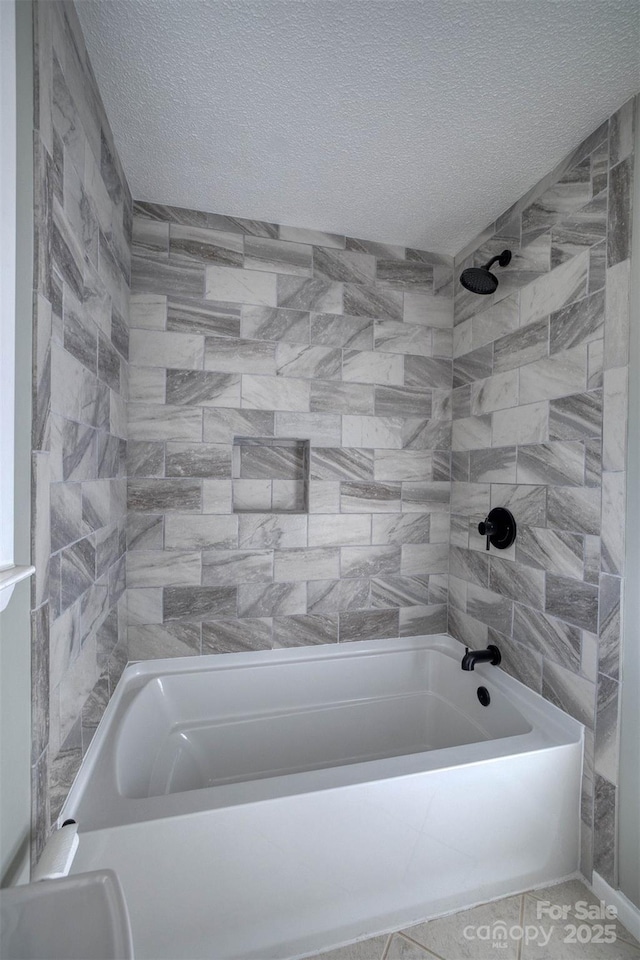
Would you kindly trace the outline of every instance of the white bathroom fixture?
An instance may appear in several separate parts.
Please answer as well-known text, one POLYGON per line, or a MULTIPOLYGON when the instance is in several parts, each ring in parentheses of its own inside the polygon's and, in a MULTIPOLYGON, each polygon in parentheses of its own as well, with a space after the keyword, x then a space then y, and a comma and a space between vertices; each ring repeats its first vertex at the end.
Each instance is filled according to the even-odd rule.
POLYGON ((581 725, 492 665, 478 665, 473 672, 461 670, 462 646, 451 638, 440 636, 346 644, 143 663, 129 666, 107 709, 60 817, 77 819, 81 841, 71 870, 116 869, 130 907, 136 958, 290 958, 331 947, 565 877, 578 867, 580 782, 583 732, 581 725))
POLYGON ((118 879, 112 871, 102 870, 68 877, 17 886, 0 891, 0 956, 5 960, 117 960, 133 960, 131 933, 127 909, 118 879))

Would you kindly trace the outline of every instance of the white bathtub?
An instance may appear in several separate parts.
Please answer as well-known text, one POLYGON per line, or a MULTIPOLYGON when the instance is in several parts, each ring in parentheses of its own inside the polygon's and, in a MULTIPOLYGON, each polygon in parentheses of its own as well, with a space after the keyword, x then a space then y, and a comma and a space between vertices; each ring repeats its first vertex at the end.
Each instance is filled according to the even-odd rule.
POLYGON ((128 901, 137 958, 212 958, 286 958, 304 955, 568 876, 578 868, 582 726, 499 670, 486 664, 469 673, 460 669, 463 647, 448 637, 438 636, 142 663, 128 667, 98 729, 60 817, 78 820, 80 841, 72 872, 111 867, 118 873, 128 901), (491 704, 482 707, 475 692, 481 684, 490 692, 491 704))

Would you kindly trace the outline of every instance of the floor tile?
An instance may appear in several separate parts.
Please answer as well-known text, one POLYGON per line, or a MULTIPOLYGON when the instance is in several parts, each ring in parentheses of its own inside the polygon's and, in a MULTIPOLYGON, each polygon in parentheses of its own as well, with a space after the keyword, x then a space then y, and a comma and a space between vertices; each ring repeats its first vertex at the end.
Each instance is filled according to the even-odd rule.
POLYGON ((326 953, 319 954, 319 960, 381 960, 384 954, 389 937, 385 936, 381 936, 351 944, 326 953))
POLYGON ((498 956, 503 960, 518 960, 518 940, 513 938, 498 939, 503 932, 520 923, 521 897, 517 896, 482 905, 475 908, 414 926, 403 931, 406 935, 446 960, 494 960, 498 956), (500 943, 499 949, 494 945, 496 941, 500 943))
MULTIPOLYGON (((521 960, 639 960, 640 948, 622 937, 633 938, 621 925, 607 919, 591 923, 583 919, 576 918, 572 910, 565 919, 554 920, 544 916, 540 917, 540 898, 526 895, 523 925, 526 931, 532 931, 523 942, 521 960), (612 942, 604 942, 611 936, 612 942)), ((565 905, 573 907, 577 899, 598 903, 596 899, 589 896, 585 888, 580 889, 576 898, 563 896, 551 889, 549 899, 553 905, 565 905)))
POLYGON ((385 956, 384 960, 433 960, 437 955, 423 948, 415 942, 410 940, 399 934, 395 934, 391 939, 388 950, 385 956))

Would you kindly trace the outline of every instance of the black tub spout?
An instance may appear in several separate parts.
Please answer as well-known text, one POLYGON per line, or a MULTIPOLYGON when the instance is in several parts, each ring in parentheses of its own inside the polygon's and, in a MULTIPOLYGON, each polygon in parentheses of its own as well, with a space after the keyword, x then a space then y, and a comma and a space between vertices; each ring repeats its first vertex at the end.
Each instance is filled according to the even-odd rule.
POLYGON ((466 671, 473 671, 476 663, 490 662, 493 665, 499 665, 501 661, 501 655, 497 646, 489 644, 485 650, 470 650, 467 648, 461 662, 462 669, 466 671))

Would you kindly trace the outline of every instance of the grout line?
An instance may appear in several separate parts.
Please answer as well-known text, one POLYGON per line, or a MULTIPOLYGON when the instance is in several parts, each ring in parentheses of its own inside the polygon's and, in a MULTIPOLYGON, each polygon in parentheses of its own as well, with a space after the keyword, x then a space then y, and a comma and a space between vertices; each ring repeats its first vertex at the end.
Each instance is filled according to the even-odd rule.
MULTIPOLYGON (((522 894, 520 898, 519 917, 519 925, 522 930, 524 923, 525 899, 525 894, 522 894)), ((521 960, 522 955, 523 937, 518 942, 516 960, 521 960)))
POLYGON ((441 955, 436 953, 426 946, 407 934, 403 932, 399 932, 397 935, 402 937, 408 941, 409 943, 414 944, 422 950, 429 956, 436 958, 436 960, 447 960, 441 955))

